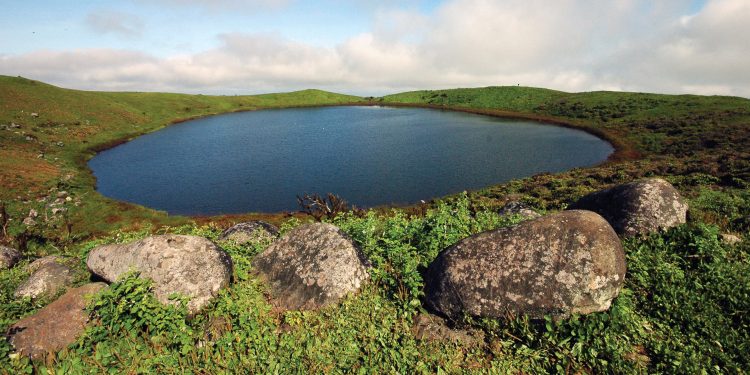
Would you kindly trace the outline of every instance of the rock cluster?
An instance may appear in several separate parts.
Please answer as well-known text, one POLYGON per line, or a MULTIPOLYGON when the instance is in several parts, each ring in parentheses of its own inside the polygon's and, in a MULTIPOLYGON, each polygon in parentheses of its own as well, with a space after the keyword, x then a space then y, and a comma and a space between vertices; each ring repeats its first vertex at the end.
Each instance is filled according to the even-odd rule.
POLYGON ((476 316, 498 318, 513 314, 525 314, 538 319, 546 314, 565 316, 574 313, 589 313, 608 309, 613 298, 617 296, 624 282, 625 270, 625 258, 620 241, 615 232, 601 216, 589 211, 567 211, 522 223, 516 226, 484 232, 462 240, 441 252, 429 267, 425 277, 426 301, 428 307, 452 319, 459 319, 465 314, 476 316))
MULTIPOLYGON (((58 191, 56 187, 52 187, 48 191, 46 196, 41 197, 36 200, 37 205, 37 209, 31 208, 28 214, 22 220, 23 225, 29 228, 56 226, 63 226, 67 224, 65 215, 71 206, 80 206, 82 201, 80 196, 75 196, 64 190, 58 191)), ((73 175, 66 175, 63 181, 69 180, 73 175)), ((39 158, 44 158, 44 153, 36 155, 39 158)))
MULTIPOLYGON (((572 205, 575 209, 541 217, 522 203, 512 202, 501 209, 500 213, 524 216, 529 220, 515 226, 488 231, 464 239, 441 251, 425 273, 425 306, 452 320, 459 320, 466 315, 497 318, 522 314, 538 319, 546 315, 562 317, 577 313, 585 314, 608 309, 623 285, 626 269, 625 258, 618 233, 627 236, 638 235, 684 223, 687 207, 677 191, 663 179, 649 179, 615 187, 589 195, 572 205)), ((242 244, 259 239, 273 239, 272 244, 252 260, 254 272, 266 283, 275 306, 282 310, 316 309, 331 305, 358 291, 369 278, 369 262, 348 236, 335 226, 321 223, 301 225, 280 238, 276 227, 261 221, 239 223, 223 232, 219 240, 242 244)), ((187 306, 191 314, 199 312, 231 281, 233 266, 231 257, 210 240, 200 237, 180 235, 156 235, 126 244, 113 244, 96 247, 89 253, 86 264, 91 273, 108 282, 114 282, 132 270, 141 277, 153 279, 155 298, 164 303, 175 303, 169 298, 176 293, 189 298, 187 306)), ((8 334, 10 342, 20 354, 36 357, 59 350, 73 342, 85 327, 88 317, 84 310, 88 297, 107 286, 103 283, 94 283, 70 290, 56 301, 13 325, 8 334)), ((66 258, 51 255, 29 264, 30 277, 15 292, 16 297, 37 297, 57 294, 76 280, 74 268, 66 258)), ((468 343, 482 342, 482 338, 472 332, 452 330, 441 318, 425 315, 415 320, 414 333, 420 340, 446 339, 468 343)), ((0 246, 0 269, 14 266, 22 256, 17 250, 0 246)), ((72 200, 66 192, 59 192, 53 205, 60 206, 72 200)), ((724 234, 725 243, 736 243, 740 238, 724 234)), ((35 219, 39 214, 32 210, 27 218, 35 219)))
MULTIPOLYGON (((106 245, 95 248, 89 254, 87 265, 92 273, 109 282, 113 282, 129 271, 139 272, 140 276, 153 279, 155 296, 163 303, 171 303, 170 295, 177 293, 189 297, 188 312, 195 313, 207 304, 220 290, 228 285, 232 272, 232 261, 228 255, 209 240, 200 237, 172 235, 150 237, 124 245, 106 245)), ((84 310, 89 297, 105 287, 105 283, 92 283, 70 290, 54 302, 13 325, 8 332, 8 339, 18 353, 36 358, 48 353, 57 351, 73 343, 83 331, 88 320, 88 315, 84 310)), ((74 280, 74 273, 65 257, 49 256, 30 263, 27 270, 32 274, 16 291, 16 297, 29 296, 54 295, 74 280)))

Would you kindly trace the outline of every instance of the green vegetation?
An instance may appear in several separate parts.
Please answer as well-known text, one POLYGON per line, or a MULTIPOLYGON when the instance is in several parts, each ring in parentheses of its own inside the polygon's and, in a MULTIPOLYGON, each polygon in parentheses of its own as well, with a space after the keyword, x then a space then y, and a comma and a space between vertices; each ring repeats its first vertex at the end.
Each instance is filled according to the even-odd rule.
POLYGON ((382 98, 382 102, 392 103, 426 104, 444 106, 454 106, 479 109, 495 109, 519 112, 531 112, 541 103, 557 100, 566 97, 566 93, 553 90, 512 86, 508 87, 469 88, 429 91, 416 91, 389 95, 382 98))
MULTIPOLYGON (((251 273, 253 257, 268 244, 256 241, 245 246, 221 243, 235 261, 234 282, 207 310, 189 319, 184 308, 160 305, 149 292, 150 282, 131 277, 116 283, 89 306, 94 323, 75 345, 47 359, 35 362, 10 356, 12 349, 0 340, 0 368, 9 373, 57 371, 63 373, 216 373, 241 371, 271 373, 446 373, 469 372, 504 373, 746 373, 750 365, 750 144, 750 99, 601 92, 574 94, 519 86, 411 92, 370 100, 310 90, 297 93, 230 97, 135 93, 98 93, 67 90, 20 78, 0 77, 0 200, 6 203, 11 219, 6 240, 25 238, 25 255, 67 254, 83 261, 90 249, 102 243, 127 242, 155 233, 195 234, 215 240, 228 222, 256 216, 282 225, 282 232, 312 219, 308 216, 258 215, 206 218, 173 217, 142 207, 112 201, 97 194, 84 162, 94 151, 183 119, 227 111, 290 106, 347 103, 417 105, 538 119, 586 129, 612 141, 619 151, 610 163, 556 174, 539 175, 411 207, 353 212, 327 219, 346 231, 373 262, 372 283, 340 305, 313 312, 277 312, 267 303, 262 285, 251 273), (649 176, 667 178, 690 200, 689 223, 669 231, 624 242, 628 264, 625 287, 609 311, 561 320, 530 321, 520 316, 503 320, 467 318, 456 327, 482 332, 480 343, 417 340, 411 327, 422 310, 422 271, 443 248, 471 234, 516 223, 520 218, 498 216, 496 209, 510 199, 519 199, 542 211, 557 211, 582 195, 607 186, 649 176), (31 208, 44 212, 62 189, 71 196, 66 215, 30 230, 20 223, 31 208), (720 241, 721 233, 738 233, 746 240, 735 246, 720 241)), ((28 275, 19 267, 0 272, 0 325, 2 329, 44 306, 49 301, 14 300, 11 292, 28 275)))
MULTIPOLYGON (((160 305, 149 291, 150 282, 131 277, 116 283, 89 306, 96 322, 74 346, 45 362, 31 363, 25 358, 9 359, 10 346, 0 342, 0 364, 11 372, 51 369, 70 373, 124 372, 129 373, 154 372, 165 373, 242 371, 292 373, 302 372, 423 373, 473 371, 511 373, 522 372, 665 373, 742 373, 750 362, 750 320, 745 312, 750 308, 750 245, 727 246, 718 241, 718 227, 693 222, 667 232, 625 242, 629 268, 626 286, 609 311, 557 321, 469 319, 461 326, 481 331, 485 340, 478 345, 458 342, 416 340, 411 330, 414 317, 423 311, 419 302, 423 282, 420 272, 444 247, 469 234, 518 222, 518 217, 503 217, 471 202, 466 194, 439 204, 421 216, 411 217, 396 209, 386 216, 371 211, 363 215, 345 214, 332 220, 353 238, 373 262, 373 281, 359 294, 336 306, 317 312, 275 312, 266 301, 262 284, 250 274, 252 257, 268 244, 256 242, 243 246, 221 243, 235 261, 235 283, 204 312, 189 320, 185 308, 160 305)), ((128 241, 148 235, 149 230, 118 234, 72 247, 69 252, 83 259, 95 244, 128 241)), ((39 308, 24 301, 21 305, 6 300, 1 307, 4 325, 39 308)), ((214 226, 184 226, 156 231, 201 235, 215 240, 221 231, 214 226)), ((3 278, 12 284, 22 277, 15 271, 3 271, 3 278)), ((300 223, 294 218, 285 229, 300 223)), ((750 201, 738 209, 750 210, 750 201)))

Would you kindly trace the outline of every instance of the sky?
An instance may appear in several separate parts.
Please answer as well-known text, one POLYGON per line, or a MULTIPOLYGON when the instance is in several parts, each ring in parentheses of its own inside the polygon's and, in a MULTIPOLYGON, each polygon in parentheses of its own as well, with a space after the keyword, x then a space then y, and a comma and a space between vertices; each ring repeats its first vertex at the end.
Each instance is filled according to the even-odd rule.
POLYGON ((575 92, 601 90, 730 95, 750 97, 750 0, 384 0, 376 1, 354 0, 97 0, 0 0, 0 74, 26 77, 69 88, 112 91, 159 91, 212 94, 250 94, 315 88, 359 95, 380 95, 418 89, 520 85, 575 92))

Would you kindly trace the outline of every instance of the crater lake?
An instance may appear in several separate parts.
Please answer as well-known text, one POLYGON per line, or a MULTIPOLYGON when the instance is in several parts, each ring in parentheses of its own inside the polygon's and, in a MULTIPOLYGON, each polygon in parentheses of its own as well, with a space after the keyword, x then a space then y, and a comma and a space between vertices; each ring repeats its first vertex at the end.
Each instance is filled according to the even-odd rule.
POLYGON ((265 110, 224 114, 193 120, 170 126, 99 153, 88 162, 97 180, 97 190, 105 196, 177 214, 190 215, 208 215, 253 212, 298 211, 296 196, 306 193, 333 193, 360 207, 413 203, 467 190, 472 190, 543 172, 558 172, 577 167, 591 166, 605 160, 614 150, 609 143, 584 131, 524 120, 513 120, 459 112, 417 108, 400 108, 369 106, 342 106, 265 110))

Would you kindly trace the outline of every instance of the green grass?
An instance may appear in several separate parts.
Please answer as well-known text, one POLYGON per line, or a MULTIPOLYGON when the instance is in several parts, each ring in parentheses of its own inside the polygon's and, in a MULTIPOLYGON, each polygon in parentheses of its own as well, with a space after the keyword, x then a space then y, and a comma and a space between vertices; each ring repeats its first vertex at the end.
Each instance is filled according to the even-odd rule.
POLYGON ((489 108, 508 111, 523 112, 533 111, 539 104, 565 97, 567 94, 563 92, 545 89, 523 87, 508 86, 504 87, 466 88, 444 90, 430 90, 407 92, 382 97, 383 102, 393 103, 427 104, 445 106, 456 106, 468 108, 485 109, 489 108))
MULTIPOLYGON (((252 258, 268 244, 255 242, 243 247, 221 244, 235 259, 235 282, 204 312, 189 320, 184 309, 159 305, 149 293, 149 283, 132 277, 117 284, 89 307, 94 324, 78 343, 43 362, 9 357, 12 348, 0 340, 0 368, 7 373, 53 370, 64 373, 217 373, 238 371, 292 373, 476 373, 746 373, 749 367, 750 243, 730 246, 719 241, 719 234, 729 232, 750 238, 750 100, 740 98, 608 92, 572 93, 522 87, 499 87, 411 92, 366 99, 314 90, 253 96, 213 96, 149 93, 115 93, 68 90, 21 78, 0 77, 0 124, 21 123, 21 128, 0 131, 0 196, 12 217, 8 230, 13 238, 27 237, 25 255, 31 258, 48 254, 64 254, 78 258, 81 271, 87 252, 98 244, 130 241, 155 233, 188 233, 215 239, 227 223, 249 218, 262 218, 290 228, 310 219, 302 215, 246 215, 203 218, 174 217, 143 207, 112 201, 95 192, 93 178, 83 164, 95 151, 187 118, 240 110, 349 103, 425 106, 535 119, 581 128, 607 138, 618 147, 617 157, 607 164, 555 174, 542 174, 410 207, 374 210, 340 216, 332 221, 352 237, 373 263, 371 284, 339 305, 316 312, 275 312, 267 302, 263 285, 251 274, 252 258), (467 319, 462 326, 484 332, 484 341, 475 346, 451 342, 417 340, 411 330, 414 317, 422 311, 422 272, 440 250, 471 234, 516 223, 520 218, 499 217, 495 210, 510 199, 520 199, 540 211, 557 211, 587 192, 651 175, 669 179, 690 202, 689 223, 669 231, 624 242, 628 264, 625 288, 609 311, 559 321, 467 319), (62 189, 72 196, 67 215, 25 233, 20 221, 32 207, 39 210, 62 189)), ((0 273, 0 330, 42 307, 49 301, 14 300, 11 292, 28 275, 19 267, 0 273)))
MULTIPOLYGON (((10 346, 0 342, 0 364, 7 372, 53 369, 67 373, 201 373, 216 373, 242 371, 272 373, 447 373, 470 372, 517 373, 743 373, 750 362, 750 322, 746 313, 750 307, 750 245, 728 246, 718 242, 719 227, 693 222, 663 233, 624 242, 629 267, 625 287, 609 311, 557 321, 530 321, 521 317, 509 320, 468 319, 462 325, 481 331, 485 339, 476 345, 447 341, 416 340, 411 330, 415 315, 424 312, 420 302, 423 281, 420 271, 436 257, 437 251, 470 234, 519 222, 517 217, 502 217, 462 195, 412 218, 397 210, 384 215, 371 211, 363 215, 345 214, 332 221, 352 237, 373 263, 372 280, 359 294, 347 298, 343 303, 315 312, 275 312, 266 300, 264 286, 252 273, 252 257, 269 244, 262 239, 244 246, 221 243, 235 261, 234 283, 200 314, 189 320, 185 308, 160 305, 150 292, 150 282, 131 277, 116 283, 89 306, 94 323, 76 344, 46 361, 32 363, 23 358, 9 358, 10 346)), ((4 327, 41 306, 7 300, 7 294, 24 275, 13 270, 0 272, 6 284, 0 306, 4 327)), ((121 233, 75 246, 68 252, 82 259, 97 244, 130 241, 148 235, 151 231, 121 233)), ((215 240, 221 231, 217 227, 192 225, 158 231, 205 236, 215 240)), ((750 202, 743 201, 740 211, 750 211, 750 202)), ((300 224, 300 220, 291 220, 284 230, 300 224)), ((723 211, 720 206, 708 205, 705 209, 723 211)))

